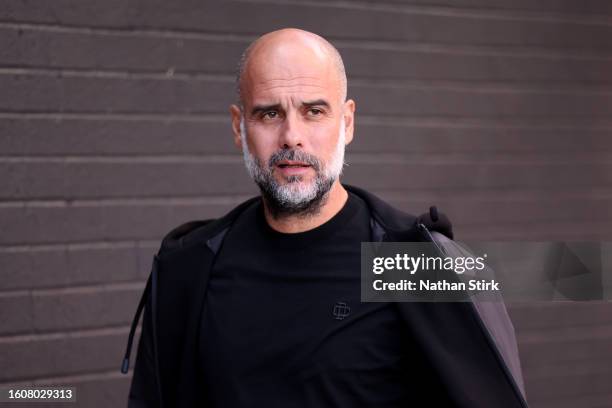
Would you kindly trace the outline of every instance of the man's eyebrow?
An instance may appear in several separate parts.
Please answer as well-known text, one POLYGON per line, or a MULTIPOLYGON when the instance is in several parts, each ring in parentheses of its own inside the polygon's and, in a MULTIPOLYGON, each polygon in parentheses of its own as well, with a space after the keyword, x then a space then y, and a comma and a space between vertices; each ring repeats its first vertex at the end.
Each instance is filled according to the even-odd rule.
MULTIPOLYGON (((281 105, 277 103, 278 104, 264 105, 257 105, 252 108, 250 113, 253 116, 259 113, 264 112, 271 110, 280 110, 282 109, 281 105)), ((307 108, 315 106, 322 106, 330 109, 330 104, 326 100, 322 99, 318 99, 318 100, 302 102, 302 106, 307 108)))
POLYGON ((319 99, 314 101, 303 102, 302 105, 304 107, 321 106, 323 106, 327 108, 330 108, 330 104, 325 100, 323 99, 319 99))
POLYGON ((253 116, 259 113, 268 111, 269 110, 280 110, 281 107, 280 104, 273 104, 271 105, 257 105, 252 108, 251 113, 253 116))

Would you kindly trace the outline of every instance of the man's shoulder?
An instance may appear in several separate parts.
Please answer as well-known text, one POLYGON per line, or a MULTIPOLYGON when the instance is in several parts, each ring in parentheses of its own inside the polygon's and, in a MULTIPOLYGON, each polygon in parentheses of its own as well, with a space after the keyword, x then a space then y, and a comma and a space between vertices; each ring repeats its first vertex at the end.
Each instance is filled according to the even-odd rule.
POLYGON ((413 215, 396 208, 371 192, 351 185, 343 184, 348 191, 356 195, 365 201, 370 211, 372 219, 376 221, 382 228, 389 233, 396 233, 401 235, 407 231, 415 228, 421 223, 430 230, 439 232, 451 239, 453 238, 452 225, 446 215, 438 211, 436 206, 430 206, 429 211, 417 216, 413 215))
POLYGON ((222 217, 214 219, 195 220, 183 223, 170 230, 163 239, 157 256, 168 256, 188 250, 203 244, 210 244, 219 235, 223 235, 232 223, 237 217, 241 213, 248 207, 258 201, 260 197, 252 197, 235 207, 222 217))
POLYGON ((366 204, 372 217, 386 229, 402 229, 411 224, 416 220, 416 217, 394 207, 376 195, 364 189, 352 185, 344 184, 345 189, 362 199, 366 204))

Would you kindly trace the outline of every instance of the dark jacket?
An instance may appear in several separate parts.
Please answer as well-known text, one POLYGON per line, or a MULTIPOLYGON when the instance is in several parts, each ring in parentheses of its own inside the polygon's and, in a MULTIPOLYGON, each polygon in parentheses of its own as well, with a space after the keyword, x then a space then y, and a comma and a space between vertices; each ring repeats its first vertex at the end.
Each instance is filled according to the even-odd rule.
MULTIPOLYGON (((174 408, 199 406, 203 392, 198 383, 197 353, 199 340, 199 329, 208 281, 214 260, 225 235, 239 214, 259 198, 252 198, 237 207, 220 219, 186 223, 172 230, 163 240, 159 252, 154 256, 152 269, 134 319, 122 368, 123 373, 128 371, 130 349, 140 315, 144 308, 143 325, 128 402, 129 408, 154 407, 174 408)), ((444 303, 398 303, 397 306, 403 319, 413 333, 421 355, 426 361, 454 407, 526 407, 514 332, 502 303, 493 320, 487 321, 472 302, 444 303), (496 339, 488 325, 501 325, 504 333, 511 338, 496 339)), ((450 225, 443 215, 416 217, 398 211, 370 193, 351 186, 344 187, 363 199, 370 209, 372 241, 433 241, 432 230, 453 238, 450 225)))

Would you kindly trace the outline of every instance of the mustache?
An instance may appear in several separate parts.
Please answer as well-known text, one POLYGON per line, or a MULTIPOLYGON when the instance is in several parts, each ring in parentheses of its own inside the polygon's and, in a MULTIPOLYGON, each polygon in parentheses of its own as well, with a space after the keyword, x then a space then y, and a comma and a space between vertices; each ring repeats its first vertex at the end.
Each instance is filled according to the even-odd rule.
POLYGON ((311 154, 304 152, 300 150, 290 149, 282 149, 272 154, 268 161, 268 165, 271 169, 281 161, 285 160, 302 162, 307 164, 311 166, 315 171, 319 171, 321 167, 321 163, 319 159, 315 156, 311 154))

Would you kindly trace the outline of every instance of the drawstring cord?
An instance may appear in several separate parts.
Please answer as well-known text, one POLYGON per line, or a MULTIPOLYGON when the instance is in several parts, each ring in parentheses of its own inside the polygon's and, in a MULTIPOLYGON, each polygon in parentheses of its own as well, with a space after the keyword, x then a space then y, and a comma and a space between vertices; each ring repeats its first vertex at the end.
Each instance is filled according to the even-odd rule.
POLYGON ((141 297, 134 317, 131 326, 127 345, 126 350, 122 364, 121 371, 123 374, 127 374, 129 367, 129 362, 133 341, 134 335, 139 322, 140 318, 151 288, 151 276, 149 276, 143 293, 141 297))

